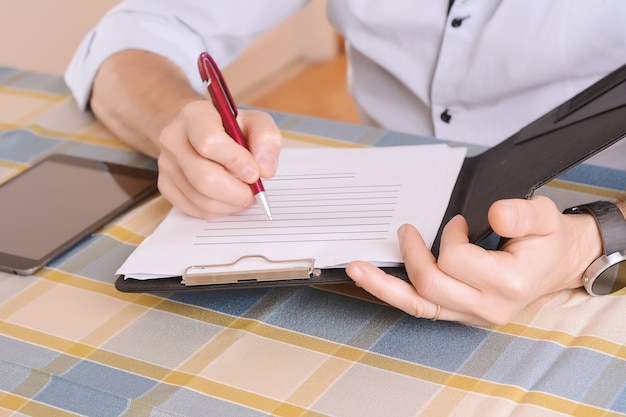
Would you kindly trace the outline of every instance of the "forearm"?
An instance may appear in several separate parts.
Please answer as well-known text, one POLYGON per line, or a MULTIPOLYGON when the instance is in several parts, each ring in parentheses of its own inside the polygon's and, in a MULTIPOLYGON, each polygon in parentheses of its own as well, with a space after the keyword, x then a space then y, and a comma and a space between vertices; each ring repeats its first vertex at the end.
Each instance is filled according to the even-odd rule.
POLYGON ((92 111, 101 122, 119 138, 141 152, 156 158, 160 154, 159 138, 161 131, 178 113, 185 104, 203 98, 193 90, 184 73, 174 64, 165 58, 148 52, 137 50, 125 50, 110 57, 102 65, 94 81, 90 103, 92 111))

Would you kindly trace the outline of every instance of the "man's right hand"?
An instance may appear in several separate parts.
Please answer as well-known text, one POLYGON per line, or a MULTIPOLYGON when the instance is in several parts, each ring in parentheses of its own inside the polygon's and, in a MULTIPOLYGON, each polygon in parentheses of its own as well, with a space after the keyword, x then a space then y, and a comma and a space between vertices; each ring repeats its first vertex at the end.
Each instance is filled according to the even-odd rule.
POLYGON ((281 133, 270 116, 264 112, 253 110, 239 112, 238 121, 242 130, 248 141, 249 151, 234 141, 224 130, 218 113, 210 100, 198 100, 184 106, 174 120, 163 129, 159 139, 161 151, 158 159, 159 173, 158 185, 161 192, 171 203, 182 211, 190 215, 207 219, 212 219, 238 212, 252 205, 255 201, 249 185, 261 177, 267 178, 273 176, 276 170, 282 139, 281 133))
POLYGON ((130 49, 113 54, 101 66, 95 78, 90 101, 91 109, 98 119, 119 138, 140 152, 158 159, 159 169, 159 187, 163 195, 175 206, 186 213, 201 218, 212 219, 241 211, 253 203, 254 199, 249 184, 261 177, 270 177, 274 175, 282 142, 281 134, 270 115, 259 111, 239 111, 238 121, 248 144, 249 151, 225 134, 220 117, 212 102, 196 92, 181 69, 166 58, 146 51, 130 49))

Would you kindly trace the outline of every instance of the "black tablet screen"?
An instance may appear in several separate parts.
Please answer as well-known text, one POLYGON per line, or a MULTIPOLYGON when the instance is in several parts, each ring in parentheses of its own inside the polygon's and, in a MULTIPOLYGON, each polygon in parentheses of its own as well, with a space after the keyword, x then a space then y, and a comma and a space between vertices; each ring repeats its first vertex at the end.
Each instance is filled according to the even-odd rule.
POLYGON ((55 256, 138 202, 156 191, 156 171, 58 154, 45 159, 0 186, 0 269, 21 274, 31 273, 52 257, 55 256))

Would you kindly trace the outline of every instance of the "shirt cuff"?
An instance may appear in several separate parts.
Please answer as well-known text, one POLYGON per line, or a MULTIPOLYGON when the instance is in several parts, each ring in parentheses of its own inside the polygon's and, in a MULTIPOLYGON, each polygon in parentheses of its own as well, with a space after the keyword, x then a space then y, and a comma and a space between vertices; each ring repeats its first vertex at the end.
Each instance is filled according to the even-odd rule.
POLYGON ((136 13, 126 10, 119 10, 113 9, 102 20, 83 40, 72 59, 65 74, 65 81, 75 98, 79 107, 83 111, 87 111, 93 82, 100 66, 107 58, 116 53, 128 49, 138 49, 164 56, 179 66, 185 73, 194 89, 202 94, 203 86, 197 71, 196 60, 200 53, 206 49, 201 38, 191 29, 175 18, 158 14, 136 13))

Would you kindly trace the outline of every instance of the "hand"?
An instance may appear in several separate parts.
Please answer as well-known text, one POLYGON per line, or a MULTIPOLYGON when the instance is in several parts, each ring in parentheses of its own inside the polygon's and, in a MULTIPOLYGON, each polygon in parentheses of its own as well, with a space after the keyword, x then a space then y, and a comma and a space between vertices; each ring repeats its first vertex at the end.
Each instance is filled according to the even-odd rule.
POLYGON ((207 100, 198 100, 184 106, 178 115, 160 134, 160 152, 158 160, 159 174, 158 186, 163 196, 182 211, 193 216, 208 219, 212 219, 238 212, 254 204, 254 198, 249 185, 261 177, 270 177, 274 175, 282 142, 282 135, 269 115, 259 111, 240 111, 238 118, 243 134, 247 138, 250 151, 239 145, 224 132, 220 116, 211 102, 207 100))
POLYGON ((386 274, 368 263, 357 261, 348 265, 347 274, 360 286, 382 300, 416 317, 434 318, 440 305, 440 319, 479 325, 507 323, 529 303, 542 296, 563 289, 580 287, 583 270, 601 254, 601 239, 593 218, 587 215, 562 215, 549 198, 536 197, 531 200, 502 200, 493 204, 489 212, 489 223, 499 236, 510 238, 501 250, 489 251, 468 242, 468 225, 463 217, 457 215, 445 227, 442 235, 439 259, 435 259, 416 229, 409 225, 402 226, 398 232, 403 259, 410 279, 410 283, 386 274))

